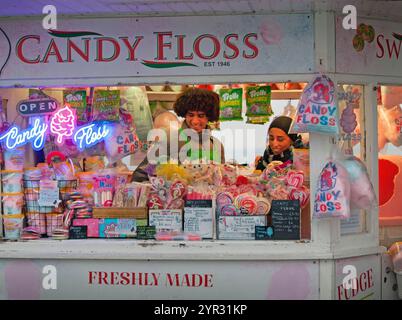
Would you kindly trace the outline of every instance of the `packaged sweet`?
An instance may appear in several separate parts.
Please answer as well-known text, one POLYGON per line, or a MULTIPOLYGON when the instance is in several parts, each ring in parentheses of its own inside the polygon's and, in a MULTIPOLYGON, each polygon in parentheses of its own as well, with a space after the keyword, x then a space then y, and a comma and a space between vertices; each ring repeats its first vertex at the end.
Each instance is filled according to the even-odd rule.
POLYGON ((113 124, 113 126, 110 126, 111 133, 108 139, 104 142, 107 155, 110 162, 113 163, 127 156, 135 153, 140 150, 141 147, 139 139, 134 128, 127 127, 118 123, 113 124))
POLYGON ((246 89, 246 102, 247 110, 246 115, 248 118, 248 122, 258 124, 262 124, 268 122, 268 116, 272 115, 271 102, 271 86, 248 86, 246 89))
POLYGON ((24 204, 23 193, 12 193, 8 194, 2 194, 3 207, 3 211, 4 215, 10 215, 21 214, 23 205, 24 204))
POLYGON ((5 149, 3 153, 5 168, 7 170, 13 170, 22 171, 24 167, 25 161, 25 148, 23 147, 17 147, 19 148, 15 148, 12 150, 5 149))
POLYGON ((22 175, 23 177, 22 171, 6 170, 2 170, 1 173, 1 180, 3 184, 3 192, 6 193, 20 193, 22 190, 22 175))
POLYGON ((94 183, 94 192, 93 196, 94 200, 94 205, 97 207, 108 207, 112 206, 113 202, 113 197, 116 185, 116 173, 112 170, 104 169, 106 170, 101 171, 98 175, 93 177, 94 183))
POLYGON ((349 175, 350 187, 350 205, 352 209, 369 209, 377 206, 377 200, 372 183, 371 182, 365 164, 361 160, 356 157, 352 156, 347 158, 342 161, 342 165, 344 166, 347 171, 349 175))
POLYGON ((20 214, 14 214, 12 215, 4 215, 3 218, 3 222, 5 239, 12 240, 18 240, 20 237, 23 226, 24 215, 20 214))
POLYGON ((343 219, 348 219, 350 216, 350 184, 347 170, 338 162, 332 160, 326 163, 319 176, 316 193, 315 192, 314 212, 313 216, 317 218, 336 217, 343 219))
POLYGON ((75 170, 74 165, 70 162, 66 161, 68 162, 53 163, 53 167, 54 173, 56 180, 71 180, 75 179, 75 170))
POLYGON ((63 228, 63 214, 57 213, 46 213, 46 232, 49 237, 51 237, 53 233, 54 230, 63 228))
POLYGON ((336 88, 332 80, 328 77, 324 75, 318 76, 304 88, 301 98, 299 101, 297 109, 297 113, 291 126, 289 133, 310 133, 333 134, 339 134, 339 113, 336 101, 336 88))
POLYGON ((96 90, 94 95, 93 102, 93 120, 99 121, 102 120, 117 122, 119 121, 120 96, 120 90, 96 90))
POLYGON ((94 171, 98 170, 103 169, 105 168, 105 164, 102 157, 100 156, 89 156, 91 157, 85 158, 85 171, 94 171))
POLYGON ((243 120, 242 115, 242 104, 243 90, 242 88, 228 89, 219 89, 220 101, 220 121, 225 121, 236 120, 240 121, 243 120))
POLYGON ((37 212, 29 212, 25 215, 27 216, 27 220, 28 226, 35 228, 38 232, 40 234, 46 234, 46 214, 37 212))

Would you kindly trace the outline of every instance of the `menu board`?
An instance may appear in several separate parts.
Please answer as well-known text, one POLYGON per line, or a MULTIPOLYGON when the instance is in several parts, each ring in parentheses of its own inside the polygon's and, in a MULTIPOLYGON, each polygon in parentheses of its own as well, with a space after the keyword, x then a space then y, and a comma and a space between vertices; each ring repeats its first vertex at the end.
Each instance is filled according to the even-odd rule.
POLYGON ((255 240, 255 226, 266 226, 266 215, 245 215, 243 216, 219 216, 218 221, 218 239, 244 240, 255 240))
POLYGON ((213 219, 212 204, 212 200, 187 200, 185 205, 184 212, 184 231, 198 234, 204 239, 211 239, 213 236, 213 219))
POLYGON ((272 240, 300 240, 300 205, 299 200, 273 200, 271 206, 271 210, 273 230, 272 240))

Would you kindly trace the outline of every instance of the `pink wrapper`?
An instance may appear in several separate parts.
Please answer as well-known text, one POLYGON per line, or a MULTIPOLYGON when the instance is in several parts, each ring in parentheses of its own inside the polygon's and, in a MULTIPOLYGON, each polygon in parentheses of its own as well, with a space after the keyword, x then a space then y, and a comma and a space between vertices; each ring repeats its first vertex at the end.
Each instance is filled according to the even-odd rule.
POLYGON ((50 238, 51 237, 54 230, 63 228, 63 214, 51 213, 47 213, 46 216, 46 226, 47 234, 50 238))
POLYGON ((34 213, 27 213, 28 225, 29 226, 33 227, 41 234, 46 234, 46 214, 34 213))

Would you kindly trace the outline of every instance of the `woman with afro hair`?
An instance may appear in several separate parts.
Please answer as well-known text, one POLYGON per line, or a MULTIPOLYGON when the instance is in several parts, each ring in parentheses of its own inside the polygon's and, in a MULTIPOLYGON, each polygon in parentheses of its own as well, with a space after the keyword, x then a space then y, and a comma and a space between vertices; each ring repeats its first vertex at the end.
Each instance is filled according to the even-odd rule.
MULTIPOLYGON (((173 158, 178 159, 179 163, 188 162, 199 162, 206 163, 211 161, 217 163, 224 163, 225 161, 223 146, 219 140, 211 135, 211 130, 207 122, 214 122, 219 120, 219 95, 215 92, 199 88, 191 88, 184 91, 177 99, 174 104, 174 112, 180 117, 184 118, 179 133, 178 150, 169 150, 169 140, 167 150, 166 159, 168 160, 173 158)), ((143 181, 148 179, 148 173, 146 168, 149 164, 147 156, 134 172, 132 181, 143 181)))

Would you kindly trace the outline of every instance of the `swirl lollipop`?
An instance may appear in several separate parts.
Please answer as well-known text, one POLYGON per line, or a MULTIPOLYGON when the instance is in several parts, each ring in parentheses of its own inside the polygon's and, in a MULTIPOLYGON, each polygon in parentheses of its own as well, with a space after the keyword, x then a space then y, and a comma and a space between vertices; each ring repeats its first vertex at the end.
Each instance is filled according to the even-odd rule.
POLYGON ((156 194, 151 194, 149 197, 148 202, 147 204, 149 209, 163 209, 163 203, 160 197, 156 194))

